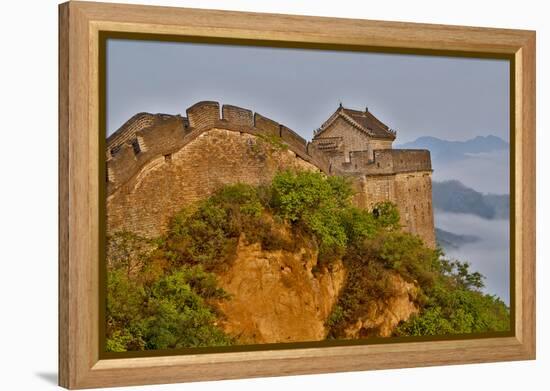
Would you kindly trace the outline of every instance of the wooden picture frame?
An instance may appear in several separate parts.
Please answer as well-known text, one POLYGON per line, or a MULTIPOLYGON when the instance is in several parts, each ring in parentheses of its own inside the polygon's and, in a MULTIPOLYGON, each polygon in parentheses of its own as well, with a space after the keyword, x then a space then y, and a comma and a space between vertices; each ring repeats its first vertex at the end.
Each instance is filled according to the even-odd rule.
POLYGON ((266 14, 82 2, 70 2, 59 5, 59 384, 69 389, 304 374, 531 359, 535 359, 535 32, 531 31, 266 14), (99 351, 100 228, 100 156, 104 155, 98 136, 100 129, 99 37, 103 31, 162 34, 166 37, 183 36, 219 40, 251 40, 269 45, 284 42, 315 47, 349 47, 358 50, 381 50, 389 52, 509 58, 512 64, 511 86, 514 111, 511 115, 515 138, 512 142, 514 155, 512 182, 515 198, 511 211, 516 225, 511 237, 514 260, 512 273, 515 290, 512 315, 515 320, 513 336, 494 338, 440 340, 436 341, 286 349, 111 359, 102 358, 99 351))

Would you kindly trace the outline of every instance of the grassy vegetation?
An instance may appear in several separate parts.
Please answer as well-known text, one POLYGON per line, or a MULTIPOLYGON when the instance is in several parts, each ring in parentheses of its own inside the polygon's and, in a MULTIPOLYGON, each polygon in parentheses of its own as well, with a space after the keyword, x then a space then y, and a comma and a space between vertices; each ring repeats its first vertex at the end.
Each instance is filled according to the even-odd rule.
POLYGON ((278 136, 270 134, 269 134, 260 133, 256 135, 258 141, 261 143, 265 142, 266 143, 270 146, 276 150, 282 151, 283 150, 288 150, 288 144, 287 144, 278 136))
POLYGON ((115 233, 108 242, 107 350, 116 351, 228 345, 236 342, 218 327, 220 317, 215 302, 231 299, 216 283, 216 274, 229 268, 235 258, 238 242, 242 237, 249 243, 259 243, 265 251, 283 249, 291 251, 300 246, 311 246, 319 250, 318 264, 328 266, 337 259, 342 259, 348 271, 346 283, 327 323, 330 338, 340 338, 348 325, 367 312, 369 301, 388 299, 394 292, 390 277, 393 272, 418 285, 420 293, 416 299, 421 310, 420 314, 397 328, 396 335, 425 335, 504 330, 509 327, 509 313, 505 305, 497 299, 481 293, 482 276, 469 271, 466 264, 444 261, 439 251, 427 248, 418 238, 400 231, 398 210, 390 203, 377 204, 372 212, 353 207, 351 203, 352 190, 350 184, 342 177, 327 177, 320 173, 284 171, 277 174, 270 185, 257 187, 239 184, 224 187, 207 199, 180 211, 174 216, 166 234, 153 240, 147 240, 126 232, 115 233))

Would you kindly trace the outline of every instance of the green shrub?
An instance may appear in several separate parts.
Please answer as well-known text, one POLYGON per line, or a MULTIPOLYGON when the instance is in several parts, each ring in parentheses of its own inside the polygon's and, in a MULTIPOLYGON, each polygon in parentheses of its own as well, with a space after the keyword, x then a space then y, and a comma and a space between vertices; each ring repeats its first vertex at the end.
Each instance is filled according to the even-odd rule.
MULTIPOLYGON (((189 283, 189 274, 184 271, 178 271, 161 279, 152 285, 146 304, 146 311, 147 315, 143 320, 144 335, 147 342, 146 349, 161 349, 187 347, 214 346, 222 346, 231 344, 232 340, 215 326, 216 316, 212 309, 189 283)), ((211 294, 217 296, 222 293, 217 290, 211 294)), ((196 279, 196 273, 192 273, 195 282, 200 281, 196 279)))
POLYGON ((143 317, 142 306, 146 293, 144 287, 137 282, 131 279, 124 270, 115 270, 111 269, 107 274, 106 322, 107 351, 143 350, 145 342, 142 336, 139 321, 143 317))
POLYGON ((292 223, 312 233, 318 240, 320 256, 321 260, 330 260, 342 256, 345 250, 348 239, 345 228, 341 219, 346 209, 350 207, 350 200, 352 193, 351 185, 344 177, 327 177, 320 173, 305 171, 282 171, 273 179, 270 205, 275 214, 292 223))
POLYGON ((228 267, 234 258, 239 238, 243 235, 248 243, 261 243, 263 250, 294 249, 295 244, 284 235, 284 220, 273 216, 268 211, 272 193, 271 187, 255 187, 243 184, 237 184, 224 186, 209 198, 202 201, 190 208, 185 208, 176 214, 172 220, 166 239, 162 243, 163 256, 178 264, 201 264, 207 269, 213 271, 219 271, 228 267))
POLYGON ((388 201, 384 201, 376 204, 373 209, 372 213, 376 220, 377 220, 378 226, 387 230, 397 230, 401 228, 400 220, 400 216, 396 206, 392 203, 388 201))
POLYGON ((306 219, 320 209, 327 209, 327 211, 337 211, 349 205, 349 201, 352 194, 351 186, 345 178, 341 177, 327 177, 320 173, 307 171, 282 171, 275 176, 272 183, 272 197, 271 204, 277 214, 293 222, 300 220, 306 219))
POLYGON ((425 306, 421 313, 402 323, 395 331, 395 335, 404 336, 441 335, 475 333, 494 331, 510 331, 510 322, 509 311, 505 304, 498 298, 478 292, 461 288, 455 289, 446 287, 432 291, 429 295, 429 304, 425 306))
POLYGON ((345 232, 349 245, 354 246, 361 243, 364 239, 373 237, 376 233, 379 227, 378 223, 372 214, 365 210, 350 206, 344 208, 340 214, 340 222, 345 232))
POLYGON ((139 348, 143 348, 144 342, 141 338, 137 339, 128 329, 122 329, 118 330, 112 331, 106 342, 106 351, 111 352, 124 352, 128 350, 128 347, 134 345, 138 347, 137 349, 129 349, 132 350, 142 350, 139 348))
POLYGON ((383 232, 374 240, 368 242, 367 246, 371 247, 376 254, 374 255, 384 266, 397 272, 406 280, 410 282, 415 282, 423 287, 427 287, 433 284, 435 277, 440 270, 439 259, 440 255, 439 251, 427 248, 419 237, 401 231, 383 232))
POLYGON ((244 231, 246 226, 260 217, 263 211, 263 207, 254 187, 242 183, 223 187, 211 197, 201 202, 192 209, 186 208, 176 214, 173 219, 163 249, 169 258, 176 260, 178 264, 201 264, 209 270, 226 267, 234 255, 240 234, 244 231))
POLYGON ((477 272, 470 272, 469 263, 439 259, 441 272, 437 277, 435 284, 425 289, 426 301, 420 314, 401 324, 396 331, 396 335, 429 335, 452 334, 475 333, 491 331, 510 331, 510 316, 508 307, 497 297, 485 294, 480 291, 483 286, 483 276, 477 272))
POLYGON ((344 320, 344 311, 341 306, 337 305, 335 305, 328 319, 327 320, 326 325, 329 329, 334 327, 344 320))
POLYGON ((230 344, 234 341, 215 325, 216 319, 215 308, 206 302, 210 299, 228 299, 227 293, 216 286, 215 276, 206 272, 199 266, 194 267, 183 267, 157 280, 151 284, 143 284, 129 279, 125 273, 113 270, 108 273, 107 320, 107 336, 106 347, 107 351, 118 352, 130 350, 160 349, 186 347, 213 346, 221 346, 230 344))

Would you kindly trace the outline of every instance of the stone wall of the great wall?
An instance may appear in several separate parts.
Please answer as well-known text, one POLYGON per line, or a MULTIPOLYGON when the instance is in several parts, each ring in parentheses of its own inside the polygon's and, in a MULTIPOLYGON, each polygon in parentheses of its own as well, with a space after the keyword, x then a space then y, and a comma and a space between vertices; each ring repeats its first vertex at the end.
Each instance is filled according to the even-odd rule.
POLYGON ((281 149, 258 137, 249 134, 215 128, 203 133, 184 147, 170 155, 158 157, 147 163, 137 175, 108 197, 107 203, 108 231, 128 230, 147 237, 157 236, 165 229, 171 217, 182 208, 211 194, 223 185, 240 182, 256 185, 270 182, 277 171, 285 169, 305 169, 319 171, 316 166, 298 157, 289 149, 281 149))
POLYGON ((435 238, 432 199, 431 171, 413 171, 406 173, 371 175, 358 175, 353 177, 356 190, 354 202, 358 207, 372 210, 378 202, 390 201, 396 204, 401 217, 401 224, 406 231, 419 236, 431 247, 435 247, 435 238))
POLYGON ((223 185, 241 182, 255 185, 270 182, 277 171, 288 169, 303 169, 330 172, 330 167, 325 156, 290 129, 256 113, 238 107, 225 105, 221 111, 217 102, 200 102, 187 110, 187 118, 163 115, 141 115, 136 117, 142 126, 138 127, 130 121, 108 139, 107 180, 107 227, 109 232, 128 230, 147 237, 154 237, 163 232, 175 212, 188 205, 211 194, 223 185))
POLYGON ((436 244, 434 225, 432 199, 432 189, 431 172, 423 171, 417 172, 399 173, 395 175, 395 202, 398 207, 401 218, 401 223, 404 227, 406 231, 417 235, 423 239, 425 243, 434 248, 436 244))
POLYGON ((377 202, 390 201, 397 203, 405 230, 420 236, 431 246, 435 245, 431 191, 431 167, 429 151, 404 151, 387 149, 374 151, 352 151, 348 161, 337 167, 331 167, 327 155, 311 143, 307 142, 290 129, 257 113, 234 106, 224 105, 221 110, 217 102, 200 102, 187 109, 187 117, 141 113, 130 120, 107 140, 107 232, 126 230, 148 237, 153 237, 162 233, 173 215, 182 208, 209 195, 223 185, 241 182, 255 185, 270 182, 277 171, 291 168, 323 171, 327 174, 350 175, 357 191, 354 201, 360 207, 371 209, 377 202))

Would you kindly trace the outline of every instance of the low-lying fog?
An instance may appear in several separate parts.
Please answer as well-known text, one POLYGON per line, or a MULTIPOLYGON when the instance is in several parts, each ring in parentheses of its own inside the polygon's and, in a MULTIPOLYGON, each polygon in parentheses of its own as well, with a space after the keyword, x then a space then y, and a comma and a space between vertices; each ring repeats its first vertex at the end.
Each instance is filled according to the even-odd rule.
POLYGON ((474 243, 463 244, 460 248, 446 250, 446 257, 470 262, 472 271, 478 271, 486 277, 484 292, 498 296, 509 306, 510 289, 509 226, 509 220, 488 220, 473 215, 444 212, 435 210, 435 227, 458 234, 478 236, 480 240, 474 243))
POLYGON ((475 190, 482 193, 505 194, 509 194, 509 151, 496 151, 487 153, 471 154, 467 158, 449 162, 434 162, 434 167, 433 180, 440 181, 454 179, 475 190))

